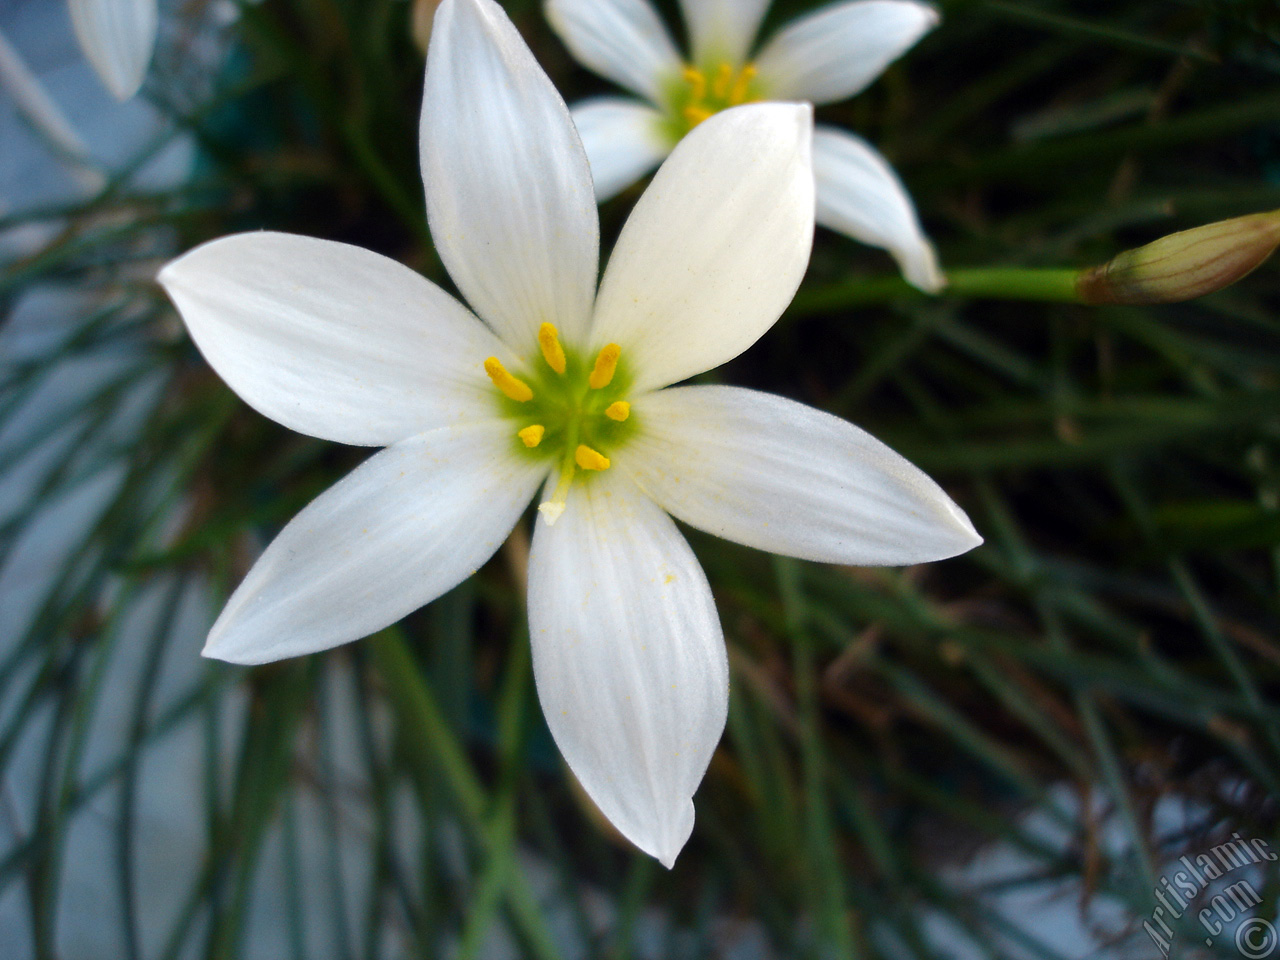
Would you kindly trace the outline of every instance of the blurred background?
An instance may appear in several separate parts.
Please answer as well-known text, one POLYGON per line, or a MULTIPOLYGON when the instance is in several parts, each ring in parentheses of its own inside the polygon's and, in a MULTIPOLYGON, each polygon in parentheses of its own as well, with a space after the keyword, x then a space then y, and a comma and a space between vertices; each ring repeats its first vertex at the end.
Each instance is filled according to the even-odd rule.
MULTIPOLYGON (((405 262, 452 290, 429 241, 416 156, 426 6, 405 0, 192 0, 162 4, 160 42, 141 95, 117 104, 81 57, 63 0, 0 0, 0 838, 0 958, 33 958, 655 958, 1115 958, 1272 956, 1280 873, 1263 858, 1207 875, 1226 842, 1261 840, 1280 852, 1280 262, 1203 301, 1164 307, 1100 307, 907 294, 888 256, 820 229, 809 274, 791 310, 755 348, 710 376, 798 398, 857 422, 930 472, 969 513, 987 544, 964 557, 914 569, 848 569, 786 561, 689 531, 714 588, 730 649, 732 700, 727 731, 698 795, 694 835, 671 873, 619 840, 572 783, 545 728, 531 683, 521 581, 528 542, 522 529, 477 576, 390 631, 320 656, 244 670, 198 657, 211 618, 266 541, 304 504, 368 454, 290 434, 242 405, 203 362, 152 278, 168 257, 227 232, 265 227, 358 243, 405 262)), ((1274 0, 946 0, 942 25, 862 96, 817 114, 878 144, 904 178, 946 266, 1085 266, 1196 223, 1280 207, 1280 8, 1274 0)), ((504 4, 567 101, 611 88, 572 62, 532 0, 504 4)), ((638 186, 601 209, 606 251, 640 190, 638 186)), ((819 2, 775 0, 766 32, 819 2)))

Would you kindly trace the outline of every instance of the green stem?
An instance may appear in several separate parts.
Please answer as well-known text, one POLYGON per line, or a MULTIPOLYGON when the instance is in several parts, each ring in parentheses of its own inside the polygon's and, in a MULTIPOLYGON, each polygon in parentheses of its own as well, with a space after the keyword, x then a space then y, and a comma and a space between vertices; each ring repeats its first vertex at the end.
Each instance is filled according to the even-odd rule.
MULTIPOLYGON (((376 634, 369 642, 377 668, 387 688, 389 705, 406 734, 402 739, 406 748, 421 755, 416 760, 420 769, 440 773, 452 793, 466 829, 489 858, 502 862, 509 859, 513 833, 500 814, 492 824, 487 817, 492 802, 460 743, 454 735, 430 688, 424 681, 404 634, 395 626, 376 634)), ((537 960, 561 960, 561 955, 542 916, 536 898, 519 870, 493 879, 492 892, 502 890, 518 931, 537 960)))
MULTIPOLYGON (((1072 268, 1032 268, 998 267, 956 269, 947 273, 948 286, 936 296, 943 298, 956 297, 989 299, 1081 303, 1076 290, 1076 281, 1082 271, 1072 268)), ((803 291, 793 300, 791 315, 817 314, 836 309, 910 299, 924 299, 930 296, 896 276, 860 278, 803 291)))
POLYGON ((519 869, 516 859, 516 791, 522 742, 522 717, 531 674, 531 649, 529 640, 522 630, 517 632, 508 660, 508 666, 498 709, 498 751, 500 763, 500 784, 488 818, 487 841, 491 854, 476 883, 458 954, 459 960, 470 960, 481 955, 488 941, 490 928, 508 890, 511 878, 519 869))
POLYGON ((1080 302, 1075 283, 1081 271, 1073 268, 970 268, 947 273, 949 284, 943 295, 951 295, 1003 299, 1063 302, 1080 302))
POLYGON ((794 644, 797 716, 799 720, 801 771, 804 786, 805 834, 811 866, 806 872, 812 885, 809 896, 816 911, 819 927, 834 955, 846 960, 857 960, 863 953, 856 938, 847 901, 844 870, 839 858, 836 827, 830 810, 819 697, 815 676, 817 668, 813 637, 810 631, 807 599, 804 594, 798 563, 792 559, 776 558, 775 569, 787 630, 794 644))

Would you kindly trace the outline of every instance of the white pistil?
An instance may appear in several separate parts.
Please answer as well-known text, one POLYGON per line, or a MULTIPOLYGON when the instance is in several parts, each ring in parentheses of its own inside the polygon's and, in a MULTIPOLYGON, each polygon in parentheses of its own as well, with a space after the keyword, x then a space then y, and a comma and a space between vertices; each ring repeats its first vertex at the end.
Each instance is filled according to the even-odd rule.
POLYGON ((542 503, 538 507, 538 511, 546 520, 549 525, 554 525, 566 509, 567 495, 575 473, 575 466, 571 459, 568 463, 562 467, 559 481, 551 499, 542 503))

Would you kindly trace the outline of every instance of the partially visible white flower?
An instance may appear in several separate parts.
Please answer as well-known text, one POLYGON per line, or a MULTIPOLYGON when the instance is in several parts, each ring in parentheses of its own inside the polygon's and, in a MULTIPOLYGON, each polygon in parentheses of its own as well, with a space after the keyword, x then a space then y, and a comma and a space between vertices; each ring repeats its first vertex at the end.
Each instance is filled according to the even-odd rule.
POLYGON ((503 12, 492 0, 443 0, 430 43, 421 128, 421 157, 432 236, 453 280, 482 320, 430 282, 386 257, 345 244, 275 233, 240 234, 205 244, 164 268, 160 278, 205 357, 234 390, 260 412, 297 431, 345 443, 385 447, 293 518, 234 592, 211 632, 205 654, 245 664, 320 651, 384 628, 459 583, 488 559, 542 488, 530 559, 528 605, 535 677, 546 720, 567 762, 603 813, 635 844, 670 867, 693 828, 692 797, 724 728, 729 666, 707 578, 671 517, 745 544, 813 560, 850 564, 909 564, 956 555, 981 542, 965 515, 931 479, 872 437, 835 417, 778 397, 730 387, 667 387, 732 359, 765 333, 790 301, 808 262, 813 230, 812 108, 801 104, 756 104, 724 112, 701 125, 672 152, 626 222, 598 289, 598 216, 587 159, 566 107, 503 12))
POLYGON ((24 119, 52 149, 55 156, 65 167, 78 186, 87 193, 98 192, 106 182, 102 173, 95 168, 87 146, 53 98, 49 96, 43 84, 0 30, 0 85, 24 119))
POLYGON ((77 38, 86 57, 110 92, 119 100, 124 101, 133 96, 141 86, 152 56, 158 28, 157 0, 68 0, 71 17, 77 38))
MULTIPOLYGON (((767 100, 798 100, 821 104, 846 99, 861 91, 940 20, 934 6, 913 0, 844 0, 796 20, 762 45, 753 60, 750 54, 769 0, 680 0, 692 42, 692 57, 683 61, 650 0, 544 0, 547 18, 575 57, 588 68, 643 98, 639 101, 613 97, 596 98, 577 104, 572 111, 590 161, 598 200, 608 199, 654 168, 681 138, 712 114, 738 104, 767 100)), ((934 293, 946 285, 932 246, 924 234, 910 197, 891 166, 865 140, 833 127, 818 127, 812 150, 817 182, 817 222, 870 245, 886 249, 896 258, 908 282, 934 293)))

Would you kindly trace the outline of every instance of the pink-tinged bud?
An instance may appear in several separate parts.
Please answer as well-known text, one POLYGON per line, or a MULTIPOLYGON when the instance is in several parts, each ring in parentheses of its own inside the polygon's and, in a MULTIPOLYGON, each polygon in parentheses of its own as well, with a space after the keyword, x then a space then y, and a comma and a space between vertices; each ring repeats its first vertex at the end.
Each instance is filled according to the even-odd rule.
POLYGON ((1077 293, 1083 302, 1091 304, 1154 304, 1186 301, 1223 289, 1244 277, 1264 262, 1280 244, 1280 210, 1217 222, 1172 234, 1140 248, 1123 252, 1104 265, 1083 272, 1076 281, 1077 293))

